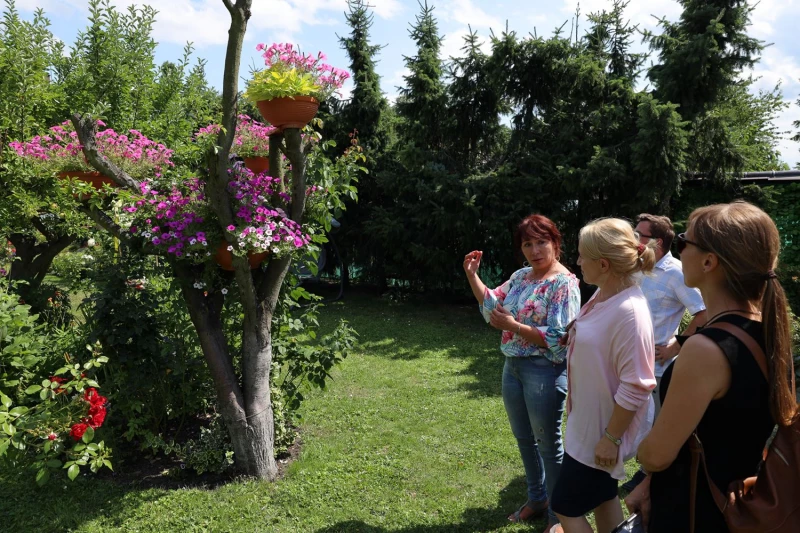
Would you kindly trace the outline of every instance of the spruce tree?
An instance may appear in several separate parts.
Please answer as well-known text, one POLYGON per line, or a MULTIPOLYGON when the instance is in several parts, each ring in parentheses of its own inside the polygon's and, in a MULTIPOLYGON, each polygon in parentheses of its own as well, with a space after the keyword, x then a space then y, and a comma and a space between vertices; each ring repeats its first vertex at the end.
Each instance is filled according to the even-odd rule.
POLYGON ((652 49, 658 52, 660 62, 652 67, 648 75, 656 86, 656 95, 660 100, 676 103, 683 118, 691 121, 715 104, 726 89, 737 81, 743 69, 751 67, 758 61, 760 53, 764 46, 762 42, 747 35, 746 31, 753 9, 746 0, 680 0, 683 12, 679 21, 674 23, 662 18, 659 24, 664 29, 661 35, 646 34, 652 49))
POLYGON ((418 48, 415 56, 404 56, 405 64, 410 73, 404 77, 406 86, 401 88, 396 106, 398 114, 402 119, 399 134, 404 142, 430 154, 440 152, 444 145, 444 125, 446 113, 446 88, 442 78, 443 66, 440 54, 442 39, 438 30, 438 24, 433 15, 434 7, 425 2, 420 4, 421 11, 416 17, 416 22, 408 32, 418 48))

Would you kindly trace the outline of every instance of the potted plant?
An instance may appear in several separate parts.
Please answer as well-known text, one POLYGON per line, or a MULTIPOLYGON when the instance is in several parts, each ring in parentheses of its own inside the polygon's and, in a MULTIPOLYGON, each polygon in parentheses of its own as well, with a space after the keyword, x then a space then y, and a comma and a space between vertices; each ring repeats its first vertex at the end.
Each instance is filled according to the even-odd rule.
POLYGON ((268 122, 278 128, 302 128, 315 116, 321 100, 326 99, 339 89, 349 77, 349 73, 324 63, 326 56, 320 51, 316 57, 309 54, 303 54, 290 43, 274 43, 268 47, 261 43, 255 48, 263 53, 266 68, 254 72, 252 79, 248 81, 244 97, 257 105, 262 115, 268 122))
MULTIPOLYGON (((218 222, 214 219, 204 193, 204 182, 193 176, 175 183, 168 180, 147 180, 141 184, 140 196, 132 197, 124 209, 128 216, 129 232, 144 239, 145 246, 155 247, 178 259, 198 264, 213 258, 224 270, 233 270, 232 255, 248 256, 252 268, 256 268, 270 254, 280 256, 307 245, 311 237, 304 234, 299 224, 289 219, 283 210, 268 205, 275 193, 277 179, 263 174, 255 174, 236 165, 231 170, 234 177, 229 184, 229 192, 233 199, 234 221, 226 227, 224 234, 220 232, 218 222)), ((284 200, 289 199, 287 193, 279 193, 284 200)))
MULTIPOLYGON (((92 188, 99 190, 105 186, 116 187, 117 183, 96 171, 86 160, 76 133, 70 121, 66 121, 60 125, 52 127, 48 135, 34 137, 26 142, 12 142, 8 144, 21 157, 25 159, 42 175, 55 173, 60 179, 77 180, 90 184, 92 188)), ((98 151, 136 180, 159 175, 164 170, 173 166, 171 159, 172 152, 163 145, 152 141, 136 130, 130 130, 128 134, 119 133, 109 128, 98 132, 96 138, 98 151)), ((85 187, 76 187, 80 194, 78 199, 85 199, 90 196, 85 187)), ((99 126, 106 126, 102 121, 98 121, 99 126)))
POLYGON ((243 159, 245 166, 255 174, 261 174, 269 171, 269 135, 275 132, 276 128, 257 121, 242 113, 238 118, 236 130, 231 151, 243 159))

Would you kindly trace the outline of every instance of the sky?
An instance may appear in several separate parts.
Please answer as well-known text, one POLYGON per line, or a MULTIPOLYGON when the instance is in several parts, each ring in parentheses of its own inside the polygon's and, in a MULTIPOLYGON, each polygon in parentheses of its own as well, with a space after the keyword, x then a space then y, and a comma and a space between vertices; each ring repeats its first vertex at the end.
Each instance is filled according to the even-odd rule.
MULTIPOLYGON (((345 19, 346 0, 253 0, 252 16, 246 33, 240 71, 242 88, 252 67, 264 63, 255 48, 258 43, 289 42, 300 46, 303 52, 323 51, 333 67, 348 68, 349 62, 339 43, 339 37, 349 34, 345 19)), ((800 19, 800 0, 760 0, 752 15, 750 35, 770 44, 764 51, 752 74, 758 78, 753 90, 770 89, 780 82, 784 100, 790 105, 775 122, 778 129, 787 133, 779 148, 783 159, 793 168, 800 163, 800 144, 788 138, 798 130, 791 125, 800 118, 800 41, 795 32, 800 19)), ((500 34, 506 27, 523 37, 529 33, 546 36, 565 23, 567 32, 575 17, 578 0, 429 0, 443 36, 443 58, 460 55, 463 38, 471 26, 487 44, 490 31, 500 34)), ((110 0, 112 4, 123 10, 132 5, 150 4, 159 11, 154 29, 154 37, 159 44, 156 54, 157 62, 178 60, 186 43, 193 42, 195 57, 207 59, 207 78, 213 86, 220 88, 230 17, 221 0, 110 0)), ((377 65, 383 91, 391 99, 395 98, 406 74, 403 58, 416 52, 408 31, 419 11, 417 0, 369 0, 375 16, 370 38, 374 44, 383 45, 377 65)), ((72 45, 78 32, 88 25, 88 0, 16 0, 16 7, 24 18, 31 18, 35 9, 42 8, 50 20, 53 33, 68 45, 72 45)), ((657 16, 676 21, 682 12, 677 0, 631 0, 625 13, 633 24, 658 33, 657 16)), ((611 0, 582 0, 579 7, 582 14, 611 9, 611 0)), ((588 27, 585 16, 577 18, 580 31, 588 27)), ((641 79, 641 88, 646 87, 647 79, 641 79)))

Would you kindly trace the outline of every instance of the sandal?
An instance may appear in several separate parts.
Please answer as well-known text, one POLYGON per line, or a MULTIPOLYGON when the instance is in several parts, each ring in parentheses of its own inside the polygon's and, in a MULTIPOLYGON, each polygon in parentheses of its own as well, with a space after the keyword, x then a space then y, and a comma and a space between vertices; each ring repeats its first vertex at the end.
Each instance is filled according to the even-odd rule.
POLYGON ((529 500, 516 511, 508 517, 508 520, 515 523, 531 521, 542 517, 546 515, 548 508, 548 501, 537 502, 529 500), (521 516, 525 509, 529 510, 531 513, 524 517, 521 516))

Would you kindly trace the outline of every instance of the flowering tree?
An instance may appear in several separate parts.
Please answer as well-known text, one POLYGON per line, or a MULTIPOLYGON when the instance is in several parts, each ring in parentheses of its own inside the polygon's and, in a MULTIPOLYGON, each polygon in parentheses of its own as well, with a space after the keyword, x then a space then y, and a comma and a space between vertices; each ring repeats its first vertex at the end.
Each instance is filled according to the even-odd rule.
POLYGON ((309 218, 322 225, 329 224, 331 209, 342 206, 337 194, 356 194, 349 182, 364 159, 356 145, 334 163, 319 154, 318 136, 303 133, 297 128, 267 131, 271 175, 253 173, 230 162, 230 154, 236 151, 235 136, 253 125, 246 122, 237 130, 237 103, 240 56, 252 0, 222 0, 231 17, 223 86, 223 116, 221 126, 204 128, 200 135, 215 136, 214 147, 208 149, 205 165, 207 176, 175 170, 140 180, 103 153, 97 122, 90 114, 73 114, 71 119, 87 162, 122 189, 125 216, 112 223, 97 203, 86 211, 96 222, 140 252, 164 254, 172 264, 213 379, 220 412, 231 436, 236 464, 244 474, 273 480, 277 473, 273 450, 274 426, 270 392, 270 371, 272 360, 272 328, 281 289, 293 257, 307 251, 312 242, 323 242, 309 218), (243 311, 240 368, 234 368, 234 358, 222 325, 221 314, 226 297, 233 297, 224 286, 226 279, 212 259, 222 252, 232 252, 233 277, 243 311), (317 165, 320 188, 307 185, 307 169, 317 165), (268 258, 262 266, 253 269, 247 257, 259 252, 268 258))

